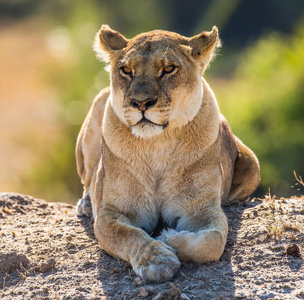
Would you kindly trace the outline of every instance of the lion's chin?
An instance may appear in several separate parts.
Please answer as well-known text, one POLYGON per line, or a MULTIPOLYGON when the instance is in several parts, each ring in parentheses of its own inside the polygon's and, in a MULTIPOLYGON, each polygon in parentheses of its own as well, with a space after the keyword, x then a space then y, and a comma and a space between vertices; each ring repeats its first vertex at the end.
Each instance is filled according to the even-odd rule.
POLYGON ((132 134, 137 137, 144 138, 150 138, 161 134, 164 130, 165 126, 149 123, 143 122, 145 123, 140 123, 136 125, 131 127, 132 131, 132 134))

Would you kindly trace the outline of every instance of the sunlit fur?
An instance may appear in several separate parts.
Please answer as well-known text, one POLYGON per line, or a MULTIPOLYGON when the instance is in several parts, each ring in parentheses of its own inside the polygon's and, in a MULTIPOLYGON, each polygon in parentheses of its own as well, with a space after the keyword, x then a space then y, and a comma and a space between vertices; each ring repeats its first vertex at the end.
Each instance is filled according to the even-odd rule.
POLYGON ((229 124, 220 113, 214 94, 202 75, 219 44, 217 27, 210 32, 204 32, 188 39, 175 33, 159 30, 141 34, 129 40, 107 26, 103 26, 97 36, 95 46, 98 56, 109 64, 111 84, 96 97, 78 136, 76 154, 78 172, 84 187, 84 196, 77 204, 77 215, 90 215, 89 202, 91 197, 92 214, 95 219, 94 230, 100 246, 111 255, 126 260, 132 265, 134 272, 145 280, 158 282, 170 280, 180 265, 180 260, 202 262, 219 260, 224 250, 228 231, 227 219, 221 207, 221 202, 230 199, 245 200, 254 191, 259 182, 259 163, 254 153, 232 134, 229 124), (160 227, 164 227, 157 237, 152 237, 159 231, 160 227))

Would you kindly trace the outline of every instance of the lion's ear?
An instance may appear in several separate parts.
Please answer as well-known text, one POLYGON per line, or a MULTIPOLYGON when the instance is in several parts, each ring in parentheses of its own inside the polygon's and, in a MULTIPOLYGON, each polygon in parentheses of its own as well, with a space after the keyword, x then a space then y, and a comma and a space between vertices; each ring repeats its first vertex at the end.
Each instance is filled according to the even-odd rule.
POLYGON ((191 53, 194 58, 202 63, 204 70, 208 65, 208 64, 215 55, 215 50, 221 46, 220 40, 218 36, 218 30, 216 26, 215 25, 209 33, 205 31, 191 38, 190 38, 188 43, 192 50, 192 53, 191 53))
POLYGON ((121 50, 127 46, 128 40, 122 34, 117 31, 113 30, 107 25, 103 25, 100 30, 97 34, 95 39, 94 48, 98 58, 106 62, 109 62, 113 56, 117 55, 117 52, 121 50))

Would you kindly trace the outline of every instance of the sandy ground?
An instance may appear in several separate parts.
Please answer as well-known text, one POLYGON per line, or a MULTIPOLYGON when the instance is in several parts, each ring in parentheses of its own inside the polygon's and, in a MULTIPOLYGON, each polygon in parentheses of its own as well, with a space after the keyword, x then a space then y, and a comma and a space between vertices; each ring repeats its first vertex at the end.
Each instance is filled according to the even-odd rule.
POLYGON ((0 299, 183 299, 304 299, 304 268, 302 251, 304 251, 304 198, 278 199, 267 197, 262 200, 255 199, 244 204, 230 203, 224 206, 229 222, 230 227, 227 245, 224 254, 219 262, 203 264, 184 263, 172 281, 166 283, 152 284, 141 281, 126 262, 113 258, 100 249, 94 236, 91 219, 75 217, 75 206, 61 203, 50 203, 19 194, 0 194, 0 299))

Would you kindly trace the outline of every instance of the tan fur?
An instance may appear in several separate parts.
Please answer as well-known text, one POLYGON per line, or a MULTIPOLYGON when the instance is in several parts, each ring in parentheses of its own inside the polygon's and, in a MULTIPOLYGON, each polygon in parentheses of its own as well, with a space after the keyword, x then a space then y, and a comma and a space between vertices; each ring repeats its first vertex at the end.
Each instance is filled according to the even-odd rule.
POLYGON ((78 171, 84 186, 84 197, 78 202, 77 215, 90 215, 90 198, 92 203, 92 213, 95 220, 94 230, 101 247, 110 254, 130 262, 135 272, 144 279, 150 281, 168 281, 180 265, 179 260, 199 262, 216 261, 221 257, 226 243, 228 228, 226 217, 221 208, 221 202, 228 199, 244 200, 254 191, 259 182, 259 165, 256 156, 237 138, 233 135, 227 122, 220 114, 214 94, 202 76, 219 43, 217 29, 188 38, 167 31, 154 31, 142 34, 130 40, 104 25, 96 38, 95 50, 99 57, 110 63, 111 87, 101 91, 96 98, 79 134, 76 151, 78 171), (153 235, 162 223, 167 227, 154 239, 153 235))

